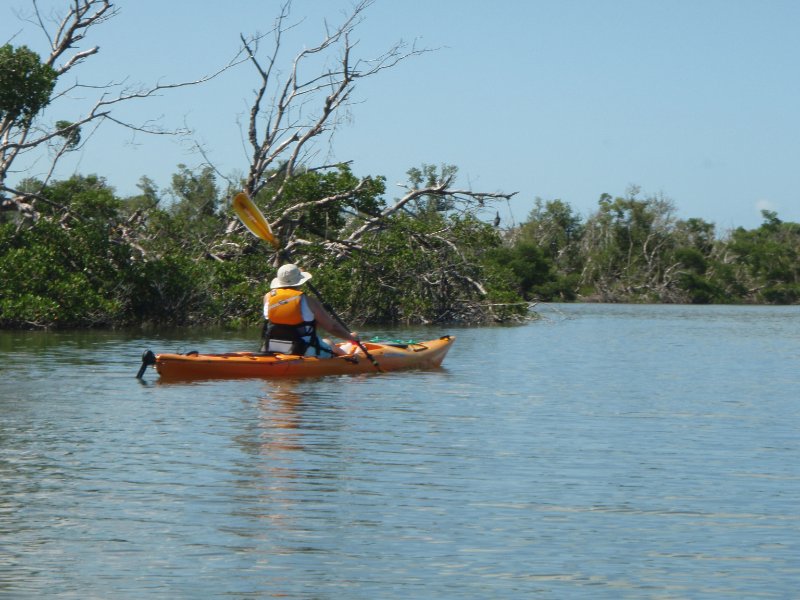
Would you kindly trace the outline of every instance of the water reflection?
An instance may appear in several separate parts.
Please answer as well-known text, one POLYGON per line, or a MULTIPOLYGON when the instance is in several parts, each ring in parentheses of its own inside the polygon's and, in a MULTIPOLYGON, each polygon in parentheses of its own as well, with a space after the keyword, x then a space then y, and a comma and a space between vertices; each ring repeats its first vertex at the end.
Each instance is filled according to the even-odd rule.
POLYGON ((303 405, 302 395, 296 390, 298 384, 291 380, 285 380, 264 385, 267 389, 265 394, 259 398, 260 453, 264 456, 268 464, 280 459, 283 452, 304 450, 301 442, 302 436, 299 430, 301 426, 303 405))

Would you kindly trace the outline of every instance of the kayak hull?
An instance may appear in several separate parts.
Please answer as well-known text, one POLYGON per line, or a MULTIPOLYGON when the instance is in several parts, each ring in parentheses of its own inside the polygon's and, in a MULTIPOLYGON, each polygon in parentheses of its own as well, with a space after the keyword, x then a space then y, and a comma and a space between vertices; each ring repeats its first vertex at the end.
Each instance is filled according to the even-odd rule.
POLYGON ((154 355, 154 366, 162 379, 206 379, 314 377, 318 376, 384 372, 406 369, 427 369, 440 367, 455 338, 452 336, 445 336, 438 339, 420 343, 396 344, 363 343, 378 365, 378 369, 359 349, 355 354, 321 359, 314 357, 278 354, 264 354, 248 352, 233 352, 218 354, 205 354, 197 353, 179 354, 163 353, 154 355))

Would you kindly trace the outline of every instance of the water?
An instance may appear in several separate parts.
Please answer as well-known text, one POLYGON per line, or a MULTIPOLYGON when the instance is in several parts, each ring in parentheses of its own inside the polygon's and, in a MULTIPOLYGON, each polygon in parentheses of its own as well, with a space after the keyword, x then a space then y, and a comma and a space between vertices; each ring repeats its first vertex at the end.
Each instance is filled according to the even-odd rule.
POLYGON ((257 333, 166 333, 143 338, 117 333, 0 333, 0 598, 300 598, 305 599, 482 598, 797 598, 800 583, 800 308, 542 305, 543 320, 523 327, 394 331, 393 336, 425 338, 453 332, 458 338, 442 370, 276 382, 252 380, 162 384, 151 369, 141 384, 134 378, 143 348, 165 351, 252 349, 257 333))

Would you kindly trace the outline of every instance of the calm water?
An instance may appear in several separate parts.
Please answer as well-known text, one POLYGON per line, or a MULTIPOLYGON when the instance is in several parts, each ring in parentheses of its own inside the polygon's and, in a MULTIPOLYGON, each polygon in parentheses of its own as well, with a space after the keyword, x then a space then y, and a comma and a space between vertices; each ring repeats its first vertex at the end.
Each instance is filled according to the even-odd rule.
POLYGON ((251 349, 257 344, 242 333, 166 334, 135 338, 118 333, 62 334, 0 333, 0 598, 301 598, 305 599, 684 598, 799 598, 800 591, 800 307, 540 306, 544 320, 522 327, 392 332, 394 336, 425 338, 453 332, 459 337, 442 370, 301 381, 247 381, 162 384, 150 369, 143 385, 134 378, 143 348, 164 351, 251 349))

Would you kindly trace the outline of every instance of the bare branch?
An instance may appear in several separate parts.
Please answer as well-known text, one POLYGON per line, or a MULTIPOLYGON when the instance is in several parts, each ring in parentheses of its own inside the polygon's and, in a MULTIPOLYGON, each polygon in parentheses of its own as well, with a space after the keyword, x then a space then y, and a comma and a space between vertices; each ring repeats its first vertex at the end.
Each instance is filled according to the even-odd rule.
POLYGON ((51 52, 44 64, 56 68, 57 75, 61 76, 84 59, 98 52, 100 47, 94 47, 90 49, 78 52, 71 57, 60 67, 54 67, 57 61, 86 36, 86 32, 93 26, 104 22, 118 14, 118 9, 114 8, 110 0, 74 0, 68 13, 61 21, 56 31, 55 36, 51 37, 43 21, 38 5, 34 0, 35 13, 40 26, 47 36, 51 46, 51 52))
MULTIPOLYGON (((407 50, 401 41, 373 60, 354 59, 352 55, 356 45, 351 38, 354 29, 373 0, 360 0, 339 26, 332 28, 326 24, 326 35, 317 45, 302 50, 295 55, 289 71, 280 82, 276 81, 275 65, 283 42, 283 34, 294 25, 288 23, 290 3, 285 2, 271 32, 274 37, 273 51, 262 60, 259 56, 259 43, 265 36, 241 37, 243 51, 257 72, 260 82, 250 109, 247 137, 251 150, 251 162, 245 188, 253 197, 265 187, 279 170, 284 184, 304 162, 308 147, 314 139, 337 126, 337 112, 349 103, 356 81, 396 65, 403 60, 428 51, 415 48, 407 50), (300 74, 303 67, 309 60, 326 56, 334 50, 339 50, 339 57, 333 66, 309 78, 302 78, 300 74), (264 112, 264 103, 269 95, 272 99, 269 110, 264 112)), ((282 198, 285 188, 282 184, 273 194, 272 203, 276 203, 282 198)))
POLYGON ((99 51, 99 47, 96 47, 77 53, 70 58, 58 71, 60 74, 64 73, 74 66, 79 62, 92 55, 97 53, 99 51))
POLYGON ((488 199, 502 199, 507 200, 513 197, 518 192, 508 193, 481 193, 468 190, 448 188, 453 178, 448 178, 437 185, 419 189, 412 189, 404 196, 378 214, 368 219, 347 238, 347 243, 354 243, 370 231, 377 229, 382 222, 402 209, 413 200, 426 196, 433 196, 474 199, 483 203, 488 199))

